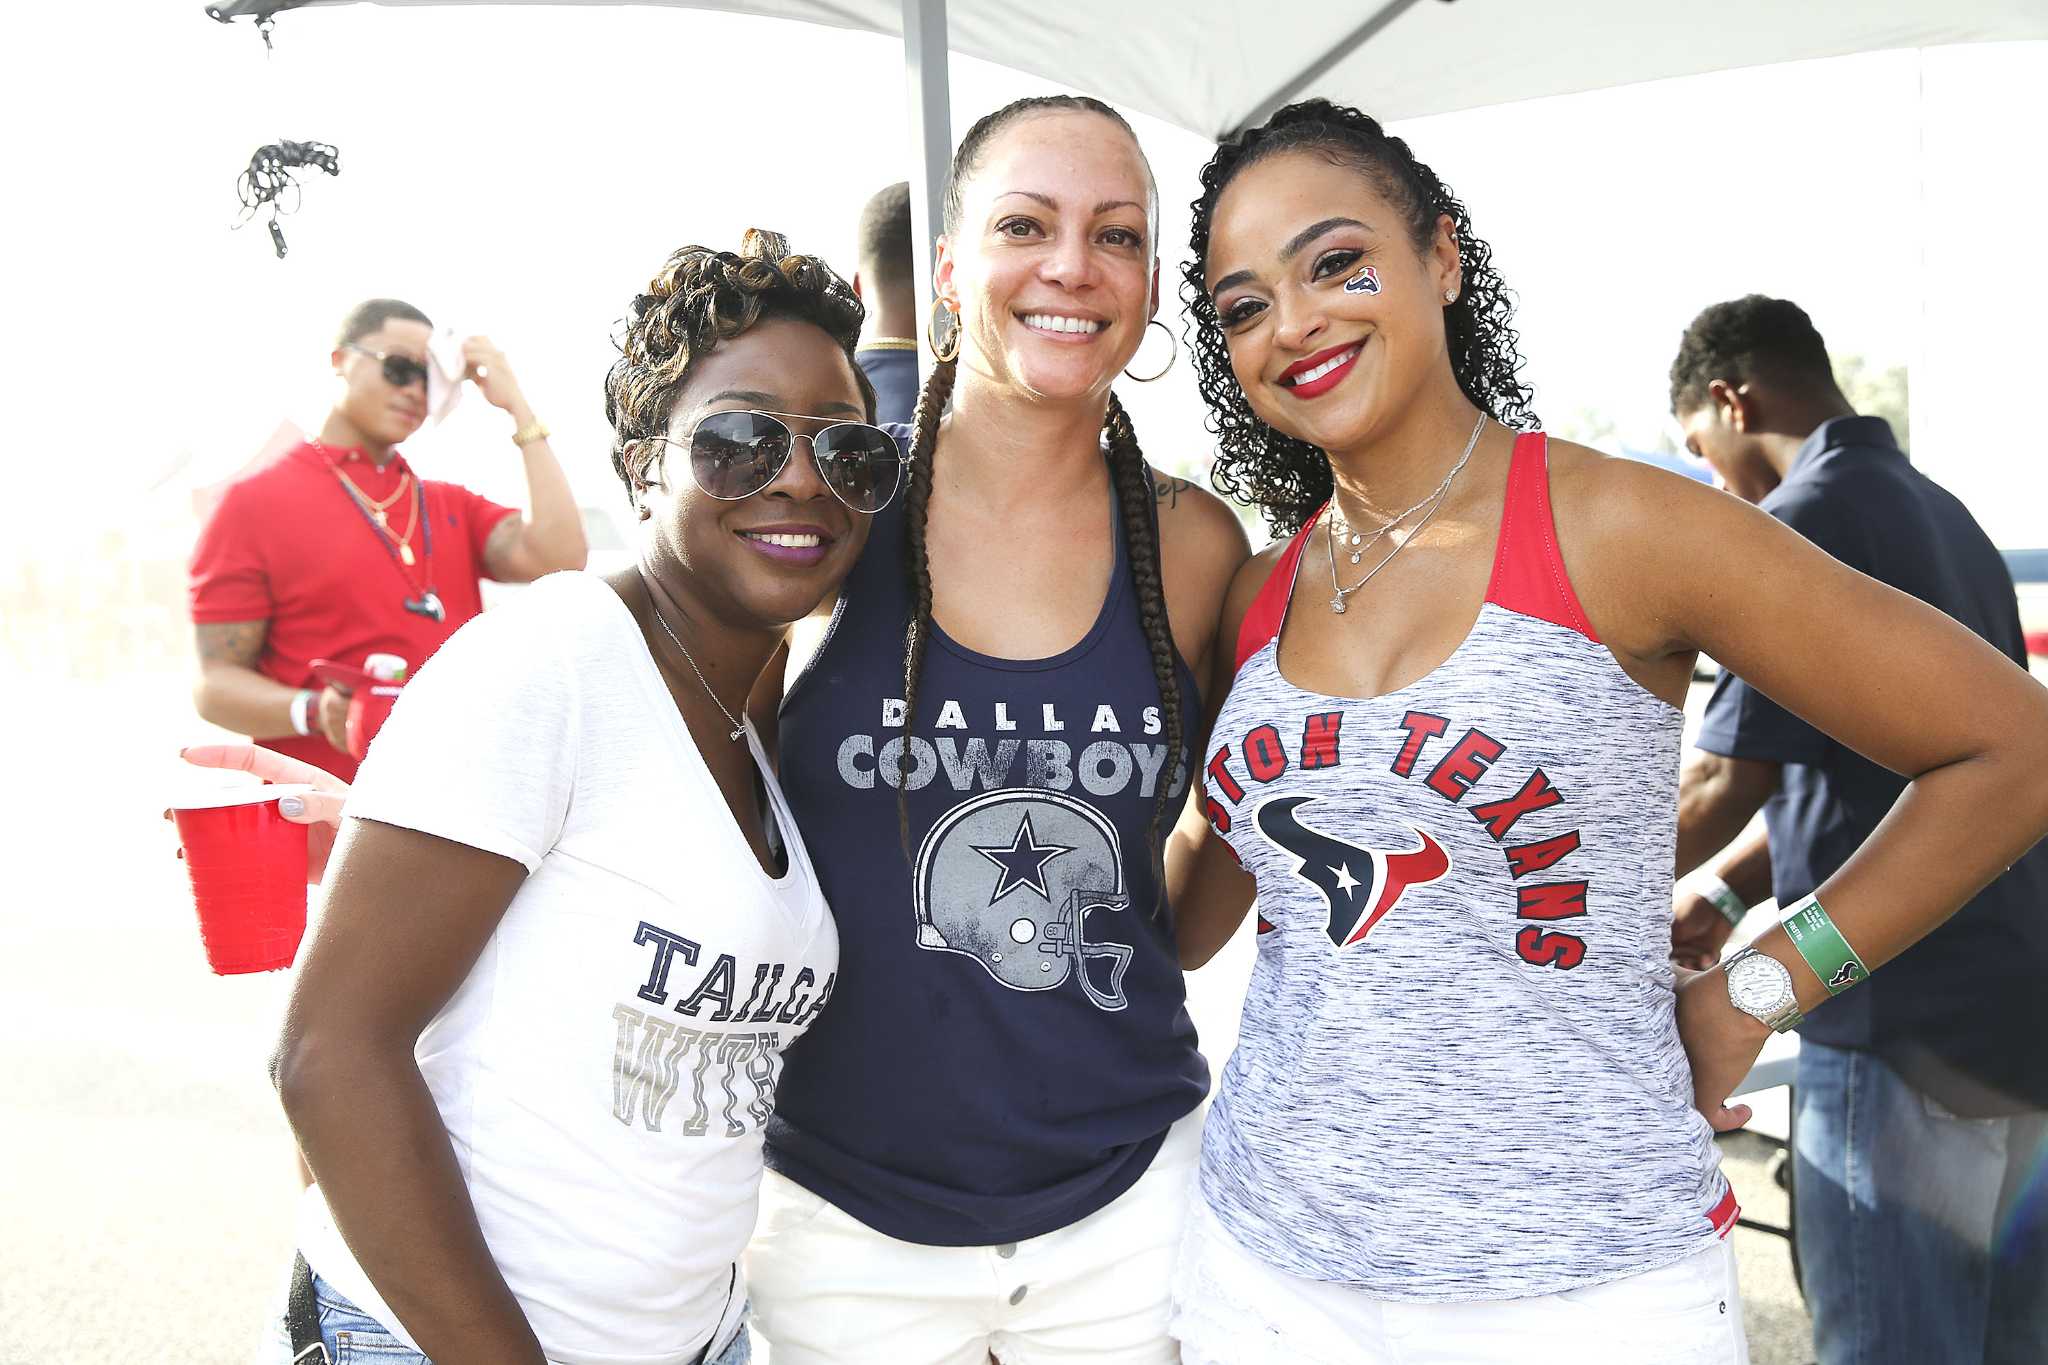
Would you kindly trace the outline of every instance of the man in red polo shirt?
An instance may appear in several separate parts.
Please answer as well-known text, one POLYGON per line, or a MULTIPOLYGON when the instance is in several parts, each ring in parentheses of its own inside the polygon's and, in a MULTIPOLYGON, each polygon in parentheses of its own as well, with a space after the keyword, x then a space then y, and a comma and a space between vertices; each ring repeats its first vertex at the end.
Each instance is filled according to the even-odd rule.
POLYGON ((194 700, 202 718, 352 780, 357 763, 345 750, 346 693, 315 678, 310 660, 327 658, 360 667, 373 652, 400 655, 416 670, 460 625, 481 611, 480 576, 516 583, 586 563, 586 542, 570 484, 504 357, 482 336, 463 342, 465 373, 490 403, 509 414, 525 467, 531 513, 525 516, 455 484, 418 477, 395 446, 420 428, 427 414, 429 319, 415 307, 391 298, 361 303, 345 320, 330 359, 342 389, 317 438, 230 485, 202 529, 190 563, 190 602, 201 669, 194 700))

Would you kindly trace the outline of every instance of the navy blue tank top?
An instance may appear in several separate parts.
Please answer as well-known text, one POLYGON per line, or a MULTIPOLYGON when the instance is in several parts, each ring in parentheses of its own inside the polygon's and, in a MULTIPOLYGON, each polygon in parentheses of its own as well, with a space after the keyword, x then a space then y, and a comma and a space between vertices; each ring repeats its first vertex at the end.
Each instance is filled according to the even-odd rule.
MULTIPOLYGON (((902 501, 879 514, 822 647, 788 692, 780 715, 781 782, 840 927, 842 963, 831 1005, 787 1058, 766 1140, 769 1165, 883 1234, 928 1245, 981 1246, 1017 1241, 1068 1226, 1110 1203, 1143 1175, 1171 1124, 1194 1109, 1208 1092, 1171 926, 1153 868, 1150 838, 1157 783, 1184 795, 1191 737, 1169 765, 1155 679, 1118 518, 1110 588, 1096 620, 1078 644, 1053 658, 1014 661, 977 654, 933 629, 908 742, 909 859, 899 832, 897 770, 903 749, 902 646, 910 609, 902 501)), ((1197 728, 1202 711, 1193 673, 1178 659, 1184 730, 1197 728)))

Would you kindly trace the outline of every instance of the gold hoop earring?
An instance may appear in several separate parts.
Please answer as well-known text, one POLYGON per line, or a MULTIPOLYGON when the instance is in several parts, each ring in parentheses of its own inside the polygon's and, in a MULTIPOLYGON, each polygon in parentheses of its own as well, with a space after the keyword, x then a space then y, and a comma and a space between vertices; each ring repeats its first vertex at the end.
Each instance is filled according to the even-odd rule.
POLYGON ((955 322, 950 338, 950 350, 943 348, 937 338, 937 321, 941 311, 950 313, 954 310, 946 309, 944 298, 934 298, 928 322, 926 340, 932 355, 941 364, 954 360, 959 353, 961 328, 956 313, 955 322))
POLYGON ((1170 352, 1167 365, 1151 376, 1142 377, 1131 374, 1127 367, 1123 372, 1125 376, 1135 382, 1146 383, 1153 382, 1161 378, 1172 369, 1177 360, 1178 352, 1177 340, 1170 326, 1156 318, 1148 320, 1147 331, 1154 326, 1160 327, 1169 338, 1170 352))

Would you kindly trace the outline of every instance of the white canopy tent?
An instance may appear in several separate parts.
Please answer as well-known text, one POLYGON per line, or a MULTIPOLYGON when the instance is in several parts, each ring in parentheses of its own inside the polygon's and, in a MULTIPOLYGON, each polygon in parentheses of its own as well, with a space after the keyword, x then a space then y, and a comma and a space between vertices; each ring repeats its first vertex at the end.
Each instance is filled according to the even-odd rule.
MULTIPOLYGON (((913 214, 920 239, 933 241, 951 144, 948 50, 1021 70, 1219 139, 1312 92, 1355 105, 1392 120, 1717 70, 1883 49, 2048 38, 2048 0, 1817 0, 1791 6, 1780 0, 1568 0, 1353 0, 1349 5, 1292 7, 1284 15, 1255 0, 881 0, 374 0, 389 5, 491 3, 644 3, 748 13, 902 37, 916 168, 913 214)), ((222 22, 353 0, 216 0, 205 12, 222 22)), ((919 298, 928 297, 929 253, 919 253, 919 298)))

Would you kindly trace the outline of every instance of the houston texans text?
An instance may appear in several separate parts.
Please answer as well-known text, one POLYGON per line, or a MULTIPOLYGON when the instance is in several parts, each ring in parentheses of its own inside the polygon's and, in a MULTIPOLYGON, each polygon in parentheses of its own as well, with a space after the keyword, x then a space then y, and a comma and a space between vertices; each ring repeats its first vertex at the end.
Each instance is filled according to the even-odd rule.
MULTIPOLYGON (((1579 935, 1549 926, 1588 914, 1588 884, 1585 880, 1521 883, 1521 879, 1550 869, 1581 847, 1578 829, 1537 841, 1515 844, 1506 841, 1522 816, 1565 803, 1565 798, 1540 767, 1526 774, 1511 795, 1466 805, 1475 787, 1507 753, 1507 746, 1476 728, 1467 728, 1453 740, 1449 718, 1411 710, 1372 747, 1390 755, 1389 769, 1403 779, 1416 780, 1447 803, 1464 806, 1502 850, 1515 891, 1515 951, 1525 963, 1570 971, 1584 960, 1587 946, 1579 935)), ((1234 811, 1247 799, 1246 781, 1256 786, 1273 782, 1295 765, 1306 772, 1343 765, 1343 711, 1309 715, 1292 754, 1278 728, 1269 724, 1252 727, 1237 746, 1220 746, 1206 764, 1205 814, 1220 834, 1233 829, 1234 811)), ((1371 922, 1363 922, 1344 936, 1332 935, 1339 948, 1360 940, 1371 922)), ((1444 874, 1432 860, 1414 876, 1444 874)), ((1423 850, 1394 857, 1422 857, 1423 850)))

